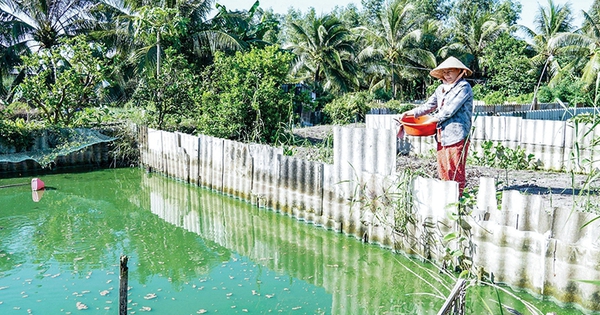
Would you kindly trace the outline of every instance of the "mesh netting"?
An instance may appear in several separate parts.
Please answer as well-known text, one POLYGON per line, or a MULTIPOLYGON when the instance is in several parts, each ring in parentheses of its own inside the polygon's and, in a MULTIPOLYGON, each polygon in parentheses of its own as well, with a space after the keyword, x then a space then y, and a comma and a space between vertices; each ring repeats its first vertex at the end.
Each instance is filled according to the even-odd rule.
POLYGON ((12 148, 0 147, 0 157, 0 162, 19 163, 28 160, 33 160, 44 166, 48 165, 58 157, 67 155, 93 145, 104 142, 110 142, 116 139, 105 135, 96 130, 81 128, 73 129, 61 129, 56 132, 45 133, 44 135, 36 139, 36 142, 32 149, 26 152, 20 152, 16 153, 12 148))

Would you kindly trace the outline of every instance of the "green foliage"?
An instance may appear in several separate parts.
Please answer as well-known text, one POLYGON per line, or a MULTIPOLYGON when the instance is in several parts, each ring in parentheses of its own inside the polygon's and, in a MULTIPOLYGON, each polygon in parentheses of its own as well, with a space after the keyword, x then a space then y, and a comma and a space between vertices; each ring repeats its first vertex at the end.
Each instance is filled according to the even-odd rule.
POLYGON ((486 95, 483 99, 484 103, 489 105, 504 104, 507 98, 505 94, 503 92, 499 91, 495 91, 486 95))
POLYGON ((584 89, 585 83, 580 80, 576 80, 572 78, 568 78, 554 87, 546 86, 541 86, 538 92, 538 98, 539 102, 554 102, 558 99, 563 102, 567 102, 573 106, 573 104, 589 106, 592 106, 593 102, 593 95, 584 89))
POLYGON ((215 55, 214 65, 208 68, 205 72, 203 78, 204 89, 198 105, 197 130, 201 133, 229 139, 272 143, 282 128, 284 124, 289 123, 292 116, 292 94, 284 92, 281 87, 287 75, 293 56, 280 50, 275 46, 269 46, 263 49, 253 49, 246 53, 237 52, 234 56, 228 57, 221 53, 215 55))
MULTIPOLYGON (((25 151, 34 144, 35 137, 41 134, 41 132, 45 126, 39 123, 26 123, 24 119, 18 118, 16 119, 0 119, 0 144, 10 150, 12 148, 17 152, 25 151)), ((0 149, 0 153, 6 153, 8 152, 2 152, 0 149)))
MULTIPOLYGON (((513 96, 507 95, 501 91, 497 91, 491 92, 484 96, 483 95, 482 89, 473 89, 478 91, 474 93, 476 99, 480 99, 484 101, 488 105, 496 105, 508 103, 521 104, 527 104, 532 102, 533 98, 533 93, 522 94, 513 96)), ((478 85, 475 87, 479 87, 482 85, 478 85)))
POLYGON ((578 114, 577 116, 573 117, 569 120, 577 124, 582 123, 592 124, 594 129, 600 122, 600 117, 598 116, 598 112, 594 113, 588 113, 578 114))
POLYGON ((372 96, 366 92, 356 92, 354 93, 347 93, 325 105, 323 111, 326 116, 325 121, 329 123, 338 124, 342 124, 358 122, 364 122, 365 115, 370 109, 369 105, 372 100, 372 96))
POLYGON ((441 81, 437 80, 433 83, 435 84, 428 85, 426 90, 427 92, 427 97, 430 97, 428 96, 433 95, 438 86, 441 85, 441 81))
POLYGON ((184 57, 177 54, 174 50, 169 48, 165 52, 166 58, 163 60, 162 69, 158 76, 149 76, 139 82, 139 84, 132 97, 129 106, 136 108, 141 108, 146 110, 145 120, 150 126, 168 130, 177 130, 182 121, 187 117, 191 117, 195 108, 196 102, 200 97, 200 92, 197 86, 198 78, 192 71, 184 57))
MULTIPOLYGON (((533 92, 538 79, 538 77, 529 58, 530 53, 527 42, 515 38, 507 33, 503 33, 494 41, 489 43, 484 50, 486 57, 482 62, 482 66, 488 79, 486 83, 482 88, 484 94, 494 94, 496 95, 489 98, 496 99, 501 98, 502 100, 519 95, 533 92)), ((490 103, 486 101, 486 104, 502 104, 502 102, 492 102, 490 103)))
POLYGON ((47 122, 52 124, 70 126, 78 111, 84 108, 97 106, 104 90, 102 85, 105 81, 110 70, 104 57, 104 47, 99 44, 88 44, 82 36, 66 40, 60 40, 61 44, 48 49, 42 49, 36 54, 29 56, 23 56, 23 65, 21 69, 28 75, 18 87, 20 99, 31 107, 37 109, 47 122))
POLYGON ((485 96, 484 90, 485 90, 484 86, 480 84, 475 84, 477 85, 472 86, 473 96, 474 96, 474 100, 483 100, 485 96))
POLYGON ((111 116, 110 117, 111 112, 108 107, 97 107, 95 108, 85 108, 79 112, 73 121, 73 125, 78 126, 89 126, 98 125, 104 122, 109 122, 113 120, 111 116))
POLYGON ((273 13, 265 14, 259 7, 259 1, 255 1, 250 9, 241 11, 236 10, 232 11, 228 10, 224 5, 217 3, 216 8, 218 12, 213 19, 213 23, 220 25, 220 31, 225 32, 234 38, 242 48, 246 49, 250 47, 263 48, 267 45, 276 42, 277 39, 272 37, 279 32, 279 22, 273 13), (271 37, 274 42, 269 42, 268 37, 271 37))
POLYGON ((290 25, 293 33, 290 39, 289 49, 297 56, 291 69, 296 81, 311 80, 311 85, 317 86, 333 93, 341 93, 351 91, 359 86, 358 71, 354 56, 355 50, 355 43, 350 30, 333 15, 329 14, 313 19, 307 26, 306 23, 297 24, 293 22, 290 25))
POLYGON ((145 43, 153 45, 162 40, 175 40, 186 31, 186 19, 181 18, 178 14, 178 10, 171 8, 165 8, 157 6, 141 6, 138 10, 133 21, 132 27, 136 30, 134 36, 138 39, 145 43))
POLYGON ((469 157, 473 164, 491 167, 498 167, 504 169, 520 170, 531 169, 537 169, 539 166, 537 160, 533 154, 526 155, 525 151, 521 148, 511 149, 499 143, 494 144, 494 142, 488 140, 483 142, 481 146, 482 150, 481 154, 474 153, 469 157))
POLYGON ((416 106, 412 104, 407 104, 399 101, 397 100, 390 100, 384 103, 374 102, 369 103, 369 107, 372 108, 385 108, 389 110, 393 113, 399 114, 412 109, 416 106))

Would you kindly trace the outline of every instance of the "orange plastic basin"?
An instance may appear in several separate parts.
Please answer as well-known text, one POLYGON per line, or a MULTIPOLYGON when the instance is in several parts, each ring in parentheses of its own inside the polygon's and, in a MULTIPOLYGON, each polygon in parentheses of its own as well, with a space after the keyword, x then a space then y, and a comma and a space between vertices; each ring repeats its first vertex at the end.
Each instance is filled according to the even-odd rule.
POLYGON ((413 116, 405 116, 401 121, 402 125, 403 123, 405 133, 412 136, 430 136, 436 134, 436 127, 437 123, 422 123, 432 117, 425 115, 425 116, 421 116, 417 118, 413 116))

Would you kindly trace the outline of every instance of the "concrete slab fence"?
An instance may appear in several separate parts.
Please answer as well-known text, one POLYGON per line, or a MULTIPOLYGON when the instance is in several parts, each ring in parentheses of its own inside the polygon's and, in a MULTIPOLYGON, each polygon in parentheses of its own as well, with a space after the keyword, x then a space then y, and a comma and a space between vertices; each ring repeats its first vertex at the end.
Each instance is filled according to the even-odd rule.
MULTIPOLYGON (((600 138, 600 129, 588 124, 559 121, 524 119, 519 117, 495 116, 479 116, 473 118, 470 152, 482 154, 482 142, 491 141, 512 149, 522 148, 527 155, 532 154, 540 165, 540 169, 556 171, 573 171, 587 174, 591 170, 600 167, 600 157, 599 146, 594 146, 594 140, 600 138)), ((399 151, 405 154, 425 155, 435 149, 435 141, 432 136, 428 137, 416 137, 408 136, 403 140, 399 140, 399 151)), ((373 128, 398 130, 398 125, 395 121, 400 115, 366 115, 366 128, 373 128)))
MULTIPOLYGON (((294 217, 299 220, 351 235, 363 241, 426 256, 439 261, 447 244, 429 244, 423 240, 440 236, 457 228, 448 213, 457 213, 458 187, 456 182, 425 178, 410 178, 396 170, 396 152, 404 144, 397 142, 393 115, 368 115, 366 128, 334 127, 334 164, 302 160, 284 155, 281 149, 259 144, 248 144, 201 135, 193 136, 142 128, 148 135, 139 137, 148 141, 140 145, 143 165, 177 179, 203 186, 294 217), (401 230, 398 225, 405 215, 412 215, 415 221, 401 230), (435 230, 424 228, 428 223, 437 226, 435 230)), ((574 198, 573 206, 566 209, 554 206, 536 195, 523 195, 516 191, 505 191, 498 201, 494 179, 482 178, 477 197, 477 204, 468 220, 472 227, 473 241, 477 247, 472 260, 492 275, 495 281, 525 288, 535 293, 550 295, 563 302, 573 302, 592 310, 600 310, 600 288, 578 280, 600 280, 600 226, 595 222, 581 228, 595 216, 580 210, 584 201, 574 198)), ((583 135, 565 122, 541 121, 527 121, 513 117, 480 117, 475 122, 474 147, 478 141, 490 140, 501 142, 508 147, 521 146, 532 152, 548 167, 554 169, 580 167, 564 158, 576 153, 593 159, 595 152, 590 146, 587 150, 581 148, 590 143, 596 131, 578 127, 590 132, 583 135)), ((424 153, 433 146, 431 137, 407 139, 412 153, 424 153)), ((161 210, 169 204, 165 196, 152 211, 161 217, 168 216, 161 210)), ((179 214, 185 218, 168 221, 195 220, 179 214)))

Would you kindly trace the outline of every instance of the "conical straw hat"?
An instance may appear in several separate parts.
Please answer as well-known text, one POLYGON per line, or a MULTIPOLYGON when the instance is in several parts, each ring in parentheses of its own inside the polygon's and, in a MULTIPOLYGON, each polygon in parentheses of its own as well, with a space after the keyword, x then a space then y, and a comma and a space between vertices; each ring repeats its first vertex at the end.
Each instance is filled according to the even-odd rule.
POLYGON ((434 77, 439 79, 443 79, 443 70, 448 69, 462 69, 466 70, 465 76, 470 76, 473 72, 462 63, 461 61, 454 57, 449 57, 443 62, 434 69, 430 71, 430 75, 434 77))

